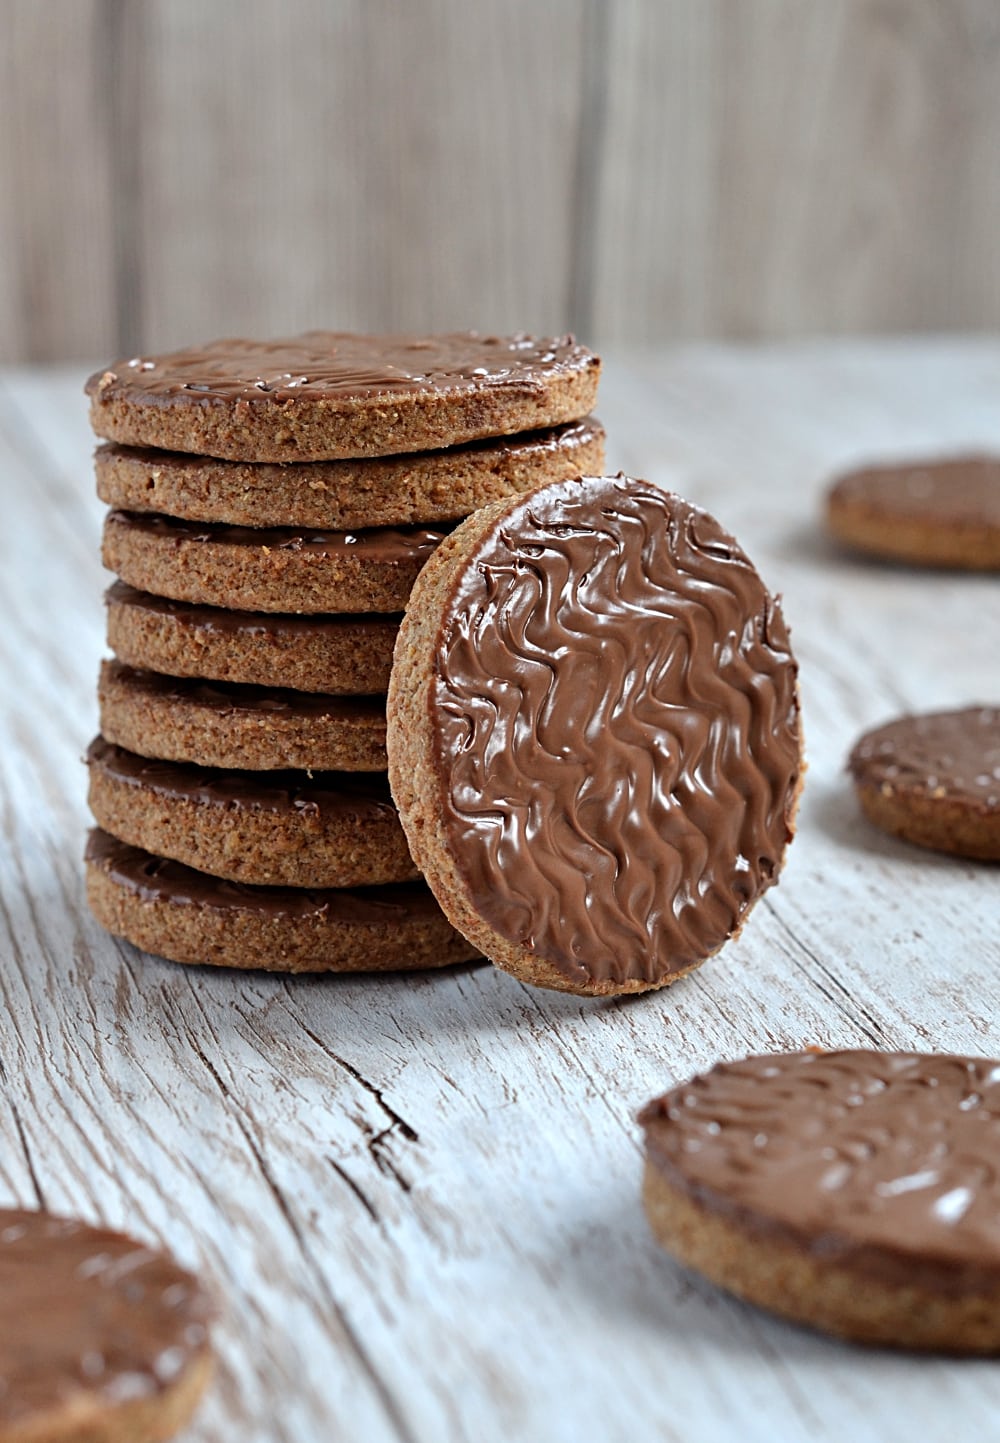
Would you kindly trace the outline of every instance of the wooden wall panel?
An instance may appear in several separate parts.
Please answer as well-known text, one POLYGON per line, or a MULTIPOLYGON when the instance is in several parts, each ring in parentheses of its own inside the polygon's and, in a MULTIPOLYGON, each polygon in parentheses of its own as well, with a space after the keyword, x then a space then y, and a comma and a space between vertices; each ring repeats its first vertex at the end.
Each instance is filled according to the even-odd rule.
POLYGON ((993 0, 830 0, 815 6, 795 0, 700 0, 619 0, 612 8, 607 102, 594 221, 599 236, 593 302, 595 333, 630 340, 710 336, 760 337, 821 332, 979 327, 1000 321, 1000 9, 993 0))
POLYGON ((0 359, 58 359, 169 345, 212 333, 285 330, 304 326, 575 329, 599 342, 1000 326, 1000 4, 992 0, 492 0, 80 0, 0 0, 0 359))
POLYGON ((99 0, 0 0, 0 361, 33 360, 105 353, 115 343, 117 263, 112 224, 111 184, 113 126, 111 56, 107 46, 107 6, 99 0))
POLYGON ((476 6, 457 0, 403 6, 384 0, 337 4, 308 0, 278 5, 226 0, 211 6, 212 24, 206 26, 204 0, 158 0, 149 6, 143 115, 141 334, 165 346, 207 333, 309 326, 446 328, 452 326, 555 328, 564 325, 569 287, 582 48, 575 0, 539 6, 530 0, 476 6))

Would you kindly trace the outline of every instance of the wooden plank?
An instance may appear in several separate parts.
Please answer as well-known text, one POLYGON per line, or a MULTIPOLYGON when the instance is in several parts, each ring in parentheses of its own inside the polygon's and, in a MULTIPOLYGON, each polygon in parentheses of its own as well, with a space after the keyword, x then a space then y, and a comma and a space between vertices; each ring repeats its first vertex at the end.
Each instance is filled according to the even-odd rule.
POLYGON ((141 7, 122 0, 9 0, 0 67, 0 360, 110 355, 237 331, 274 332, 308 326, 578 330, 600 342, 1000 325, 1000 166, 1000 13, 991 0, 837 0, 811 7, 794 0, 662 0, 557 0, 486 6, 446 0, 401 7, 382 1, 150 0, 141 7))
POLYGON ((3 13, 4 38, 0 53, 0 361, 58 359, 114 351, 116 344, 115 259, 110 158, 110 63, 101 0, 55 0, 40 6, 34 0, 7 0, 3 13))
POLYGON ((673 1266, 650 1242, 638 1202, 639 1148, 633 1113, 647 1097, 695 1069, 760 1048, 855 1042, 996 1051, 995 871, 919 853, 869 830, 858 817, 840 768, 857 731, 903 705, 962 703, 995 684, 1000 595, 991 578, 924 575, 850 560, 828 548, 817 529, 818 498, 830 469, 867 455, 1000 442, 1000 343, 798 346, 757 353, 711 347, 608 362, 601 409, 610 431, 609 462, 686 492, 730 524, 785 601, 801 660, 810 769, 799 834, 781 884, 756 911, 739 942, 670 992, 619 1004, 537 993, 484 966, 422 977, 283 979, 174 967, 109 940, 88 918, 81 895, 79 854, 85 822, 80 756, 94 723, 93 680, 100 643, 98 528, 79 375, 14 374, 0 379, 0 474, 7 523, 0 538, 0 667, 18 683, 0 693, 0 1203, 41 1201, 162 1239, 213 1273, 225 1306, 221 1378, 191 1434, 192 1443, 325 1443, 340 1436, 395 1443, 493 1443, 520 1438, 773 1443, 786 1438, 883 1443, 998 1430, 1000 1385, 995 1368, 859 1352, 799 1332, 735 1303, 673 1266))
POLYGON ((202 0, 158 0, 147 7, 142 90, 141 284, 143 345, 164 347, 214 334, 287 331, 299 327, 558 330, 565 325, 574 224, 573 193, 583 40, 577 0, 540 7, 527 0, 487 7, 442 0, 415 7, 351 0, 333 6, 321 0, 218 0, 208 25, 202 0))
POLYGON ((607 339, 649 340, 709 336, 756 337, 877 330, 972 329, 996 325, 1000 295, 1000 255, 992 239, 1000 223, 1000 174, 992 160, 1000 133, 1000 14, 990 0, 840 0, 819 6, 772 0, 734 6, 723 0, 626 0, 611 7, 607 124, 592 224, 596 231, 594 330, 607 339))

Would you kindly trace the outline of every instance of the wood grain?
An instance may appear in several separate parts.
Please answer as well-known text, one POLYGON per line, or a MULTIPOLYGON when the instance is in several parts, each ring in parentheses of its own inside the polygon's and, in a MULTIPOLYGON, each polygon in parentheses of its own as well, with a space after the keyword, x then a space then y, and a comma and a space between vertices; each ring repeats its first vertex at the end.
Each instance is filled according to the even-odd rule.
POLYGON ((113 120, 110 99, 115 90, 107 47, 105 0, 56 0, 41 6, 33 0, 5 0, 2 11, 3 42, 0 46, 0 361, 19 359, 25 361, 107 353, 117 345, 116 287, 113 200, 113 120))
POLYGON ((750 3, 624 0, 613 7, 608 104, 594 219, 599 240, 592 330, 601 337, 633 340, 712 336, 755 337, 862 331, 978 327, 995 323, 1000 303, 1000 257, 990 239, 1000 223, 1000 174, 985 158, 1000 136, 1000 11, 988 0, 840 0, 808 7, 791 0, 756 0, 750 3))
POLYGON ((147 7, 142 114, 138 121, 142 151, 140 211, 141 335, 156 335, 167 346, 214 331, 275 333, 311 326, 369 329, 445 329, 463 326, 560 329, 567 309, 582 37, 573 0, 538 7, 529 0, 512 0, 501 7, 440 0, 416 6, 295 0, 289 7, 220 0, 208 26, 201 0, 158 0, 147 7))
POLYGON ((148 0, 7 0, 0 92, 0 360, 102 358, 229 333, 278 333, 301 327, 576 330, 597 343, 1000 326, 1000 12, 993 0, 743 0, 506 0, 501 6, 437 0, 399 6, 387 0, 148 0))
POLYGON ((857 732, 899 710, 996 697, 1000 594, 993 578, 924 574, 846 558, 818 533, 819 496, 831 470, 871 456, 1000 443, 1000 343, 788 346, 758 353, 712 347, 608 358, 601 411, 609 427, 609 461, 707 504, 734 530, 784 601, 801 663, 810 769, 799 831, 784 878, 753 915, 741 940, 676 988, 635 1001, 598 1003, 532 991, 486 966, 418 977, 286 979, 173 967, 108 938, 90 920, 82 899, 80 854, 86 822, 81 755, 95 726, 94 677, 101 644, 99 525, 79 372, 10 372, 0 378, 0 608, 0 727, 0 1203, 46 1204, 161 1240, 212 1275, 224 1308, 221 1376, 190 1436, 192 1443, 318 1443, 363 1438, 368 1443, 616 1443, 627 1440, 883 1443, 994 1435, 1000 1423, 1000 1379, 994 1367, 852 1351, 762 1316, 678 1269, 650 1243, 639 1204, 638 1106, 673 1082, 716 1061, 767 1048, 851 1044, 997 1052, 996 937, 1000 914, 997 871, 919 852, 869 829, 858 814, 841 768, 857 732))

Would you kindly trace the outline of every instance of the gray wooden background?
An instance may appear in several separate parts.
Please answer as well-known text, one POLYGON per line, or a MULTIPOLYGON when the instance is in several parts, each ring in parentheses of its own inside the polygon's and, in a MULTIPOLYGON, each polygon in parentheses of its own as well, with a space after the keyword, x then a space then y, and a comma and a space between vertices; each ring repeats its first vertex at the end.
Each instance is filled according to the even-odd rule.
POLYGON ((221 334, 327 325, 351 328, 572 328, 597 343, 1000 326, 1000 3, 996 0, 0 0, 0 361, 96 358, 221 334))

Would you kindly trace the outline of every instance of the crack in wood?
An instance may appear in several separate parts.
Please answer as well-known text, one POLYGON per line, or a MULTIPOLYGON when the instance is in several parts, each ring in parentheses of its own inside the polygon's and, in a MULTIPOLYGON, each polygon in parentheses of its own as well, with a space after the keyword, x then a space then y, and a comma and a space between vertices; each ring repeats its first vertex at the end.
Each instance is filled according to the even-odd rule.
POLYGON ((381 1404, 387 1418, 395 1429, 401 1443, 418 1443, 412 1432, 394 1396, 374 1363, 349 1319, 346 1309, 333 1292, 312 1247, 279 1183, 273 1174, 262 1151, 240 1112, 234 1109, 232 1116, 244 1137, 261 1175, 311 1271, 324 1302, 336 1319, 343 1334, 381 1404))
POLYGON ((327 1155, 326 1160, 329 1166, 354 1195, 373 1222, 382 1230, 384 1226, 381 1217, 373 1203, 363 1189, 344 1167, 332 1156, 327 1155))
MULTIPOLYGON (((417 1438, 410 1428, 400 1407, 352 1325, 345 1309, 331 1289, 312 1247, 280 1185, 274 1175, 239 1105, 215 1066, 206 1055, 195 1037, 190 1036, 191 1045, 226 1102, 229 1116, 244 1138, 258 1171, 307 1264, 326 1305, 335 1317, 349 1345, 397 1435, 399 1443, 417 1443, 417 1438)), ((331 1158, 328 1162, 348 1184, 377 1221, 377 1215, 360 1191, 331 1158)), ((378 1134, 369 1147, 395 1129, 392 1123, 382 1134, 378 1134)), ((397 1174, 397 1180, 408 1192, 410 1185, 397 1174)), ((378 1156, 373 1152, 373 1158, 379 1166, 378 1156)))
POLYGON ((21 1146, 25 1159, 38 1207, 43 1210, 47 1210, 47 1206, 45 1194, 42 1188, 20 1114, 12 1099, 8 1098, 9 1103, 21 1146))
POLYGON ((535 991, 525 983, 519 981, 517 985, 558 1040, 567 1057, 572 1061, 589 1084, 594 1094, 628 1138, 636 1151, 642 1153, 643 1146, 631 1122, 626 1123, 609 1101, 605 1091, 600 1087, 592 1072, 588 1069, 577 1051, 564 1037, 558 1021, 554 1014, 547 1011, 539 997, 535 995, 535 991))
POLYGON ((402 1117, 385 1099, 382 1089, 365 1077, 358 1068, 336 1053, 305 1023, 296 1010, 296 1018, 305 1035, 336 1065, 349 1075, 360 1087, 370 1095, 389 1120, 390 1126, 386 1132, 396 1129, 409 1142, 419 1144, 420 1140, 417 1130, 402 1117))
POLYGON ((395 1124, 391 1124, 368 1139, 367 1148, 377 1169, 385 1176, 393 1180, 407 1194, 412 1191, 412 1184, 399 1169, 385 1144, 385 1140, 395 1134, 395 1124))
POLYGON ((826 979, 833 991, 823 987, 793 952, 789 952, 790 959, 797 968, 805 973, 824 996, 866 1036, 876 1047, 883 1048, 887 1041, 886 1033, 879 1022, 857 999, 854 993, 837 977, 821 959, 800 937, 777 908, 772 898, 768 896, 763 899, 763 906, 775 920, 794 946, 800 950, 826 979))

